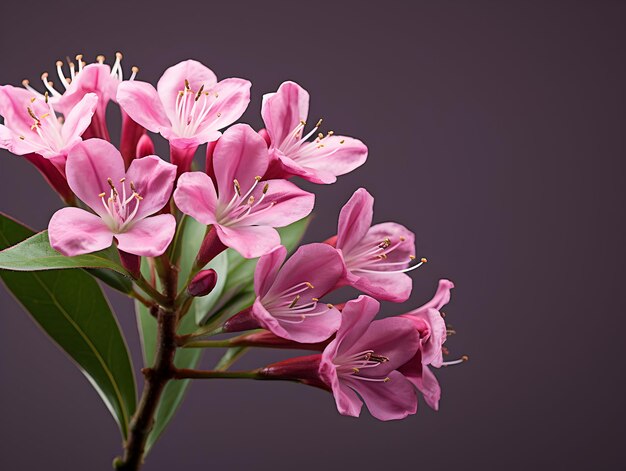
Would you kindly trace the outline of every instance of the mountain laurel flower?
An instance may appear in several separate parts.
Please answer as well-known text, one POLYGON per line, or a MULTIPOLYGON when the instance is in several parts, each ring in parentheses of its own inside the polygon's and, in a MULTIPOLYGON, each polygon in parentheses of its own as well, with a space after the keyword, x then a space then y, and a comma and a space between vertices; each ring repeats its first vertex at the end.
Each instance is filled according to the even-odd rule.
POLYGON ((267 147, 263 139, 249 125, 239 124, 228 129, 220 139, 215 147, 212 160, 215 183, 205 172, 189 172, 180 176, 174 195, 174 199, 179 209, 203 224, 213 226, 222 244, 235 250, 247 258, 256 258, 269 252, 280 244, 280 237, 275 228, 288 225, 308 215, 314 206, 314 195, 302 190, 295 185, 284 180, 262 180, 269 162, 267 147))
POLYGON ((51 101, 47 95, 40 96, 21 88, 6 85, 0 87, 0 114, 4 119, 4 124, 0 126, 0 148, 4 148, 17 155, 38 154, 51 161, 63 174, 66 157, 71 148, 82 140, 81 136, 90 123, 98 102, 98 97, 92 93, 84 95, 74 108, 64 118, 58 117, 51 101))
POLYGON ((344 276, 341 284, 347 284, 378 299, 396 302, 403 302, 407 300, 412 290, 412 280, 406 273, 421 266, 427 259, 423 259, 411 267, 410 263, 415 259, 415 238, 413 233, 400 224, 389 222, 372 225, 374 199, 365 189, 359 188, 340 211, 337 236, 328 240, 341 252, 345 268, 344 276))
POLYGON ((64 255, 71 256, 94 252, 109 247, 115 238, 119 251, 141 256, 159 256, 166 250, 174 235, 176 224, 175 218, 170 214, 152 215, 163 208, 170 199, 177 168, 154 155, 134 160, 126 172, 121 154, 112 144, 100 139, 90 139, 76 145, 69 153, 66 166, 67 181, 73 191, 95 214, 79 208, 71 207, 61 209, 54 214, 49 223, 49 237, 51 246, 64 255))
POLYGON ((341 314, 333 305, 320 302, 321 298, 335 287, 342 274, 343 269, 340 257, 336 250, 325 244, 314 243, 302 246, 285 262, 287 251, 283 245, 263 256, 258 261, 254 277, 254 284, 257 297, 253 305, 225 323, 224 330, 228 332, 263 327, 279 337, 302 343, 315 343, 324 341, 337 331, 341 322, 341 314))
POLYGON ((139 81, 127 82, 120 85, 117 94, 118 102, 133 120, 152 132, 159 133, 171 143, 172 162, 180 167, 179 174, 188 170, 195 151, 199 145, 217 140, 221 135, 220 129, 227 127, 241 117, 250 102, 250 82, 239 78, 229 78, 218 82, 216 76, 209 68, 194 60, 186 60, 166 70, 158 82, 156 89, 149 83, 139 81))
POLYGON ((265 131, 270 142, 269 150, 273 158, 270 176, 299 176, 312 182, 325 184, 334 183, 338 176, 348 173, 362 165, 367 160, 368 148, 359 140, 349 137, 335 135, 333 131, 329 131, 325 134, 318 132, 322 123, 321 118, 314 127, 305 135, 309 106, 309 93, 296 83, 287 81, 281 84, 276 93, 264 94, 262 108, 262 117, 266 126, 265 131), (314 140, 308 140, 315 135, 314 140))
MULTIPOLYGON (((88 63, 84 61, 83 55, 75 55, 75 62, 68 59, 66 69, 63 61, 59 60, 55 63, 59 86, 54 84, 48 72, 44 72, 41 77, 45 92, 56 109, 67 116, 87 93, 95 93, 98 97, 98 104, 92 123, 84 138, 96 137, 109 140, 109 136, 106 124, 106 111, 109 101, 116 101, 117 86, 125 79, 121 63, 123 56, 118 51, 113 66, 105 65, 105 57, 101 55, 97 56, 95 63, 88 63)), ((29 91, 42 97, 45 96, 31 86, 29 80, 23 80, 22 84, 29 91)), ((132 73, 127 80, 133 81, 138 71, 138 67, 132 67, 132 73)))

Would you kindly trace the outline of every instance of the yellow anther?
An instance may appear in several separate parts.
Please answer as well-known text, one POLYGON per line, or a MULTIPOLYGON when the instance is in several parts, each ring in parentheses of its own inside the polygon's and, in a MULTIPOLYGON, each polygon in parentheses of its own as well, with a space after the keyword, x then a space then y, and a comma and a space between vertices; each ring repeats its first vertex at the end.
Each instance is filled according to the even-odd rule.
POLYGON ((417 257, 414 255, 409 255, 409 259, 412 260, 413 260, 417 257))
POLYGON ((188 90, 190 90, 190 84, 188 80, 186 78, 184 81, 185 85, 185 89, 188 90))
POLYGON ((307 282, 304 283, 306 284, 308 288, 313 289, 314 289, 313 283, 312 285, 311 283, 307 281, 307 282))
POLYGON ((56 66, 58 67, 62 67, 63 65, 63 61, 59 60, 56 61, 56 66))
POLYGON ((258 182, 260 181, 262 177, 260 176, 256 176, 254 177, 257 182, 258 182))
POLYGON ((421 263, 426 263, 429 261, 425 258, 421 258, 421 263))
POLYGON ((344 142, 346 141, 342 139, 339 143, 342 144, 346 143, 344 142))
POLYGON ((289 306, 290 309, 294 307, 296 305, 300 298, 300 295, 297 295, 293 300, 289 306))
POLYGON ((319 301, 319 298, 312 298, 311 297, 312 301, 317 302, 319 301))
POLYGON ((105 60, 105 56, 103 55, 99 55, 96 57, 96 61, 100 63, 101 64, 103 64, 105 60))
POLYGON ((265 194, 267 193, 269 188, 269 184, 267 183, 266 183, 263 188, 262 193, 265 194))
POLYGON ((106 196, 106 193, 104 192, 101 193, 100 194, 99 192, 98 197, 103 198, 106 196))
POLYGON ((320 118, 315 127, 318 128, 320 127, 323 121, 323 118, 320 118))

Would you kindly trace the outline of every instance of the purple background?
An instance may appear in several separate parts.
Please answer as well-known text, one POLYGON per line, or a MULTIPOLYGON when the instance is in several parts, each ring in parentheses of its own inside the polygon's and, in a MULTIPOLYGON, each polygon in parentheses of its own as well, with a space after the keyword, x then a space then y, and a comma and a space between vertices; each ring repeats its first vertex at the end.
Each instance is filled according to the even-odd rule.
MULTIPOLYGON (((317 186, 317 217, 306 240, 317 241, 334 233, 339 208, 360 185, 368 188, 376 198, 376 221, 394 220, 415 228, 419 255, 428 257, 431 263, 414 273, 415 287, 410 304, 386 306, 385 314, 397 314, 430 298, 441 276, 457 282, 447 317, 459 333, 447 342, 453 357, 468 353, 471 362, 437 372, 444 390, 440 413, 431 412, 422 401, 418 415, 397 423, 379 423, 366 414, 359 420, 338 416, 331 396, 306 386, 222 380, 193 384, 181 410, 147 462, 145 470, 196 469, 492 469, 616 469, 624 467, 624 338, 626 324, 622 294, 624 275, 624 195, 626 46, 626 5, 622 2, 410 2, 386 2, 367 8, 365 2, 120 2, 78 3, 33 1, 1 5, 0 83, 18 84, 26 76, 32 81, 66 55, 125 52, 125 70, 134 64, 141 66, 140 79, 155 82, 166 67, 191 56, 214 68, 219 77, 240 76, 253 81, 253 100, 243 120, 258 128, 261 96, 291 78, 312 93, 312 119, 323 116, 331 129, 363 139, 371 149, 368 163, 332 186, 317 186)), ((15 470, 106 470, 119 451, 120 439, 112 418, 83 376, 37 328, 2 289, 0 325, 0 468, 15 470)), ((42 230, 59 202, 28 163, 1 152, 0 209, 42 230)), ((139 349, 130 303, 116 296, 113 301, 138 365, 139 349)), ((242 366, 262 365, 281 354, 248 355, 242 366)))

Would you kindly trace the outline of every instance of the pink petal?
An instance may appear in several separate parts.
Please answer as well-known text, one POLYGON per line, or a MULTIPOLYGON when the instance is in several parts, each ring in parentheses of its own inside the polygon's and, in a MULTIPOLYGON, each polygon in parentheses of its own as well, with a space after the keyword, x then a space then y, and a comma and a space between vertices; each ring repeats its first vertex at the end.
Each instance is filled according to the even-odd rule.
POLYGON ((342 273, 343 269, 340 257, 336 250, 327 244, 315 243, 302 246, 284 263, 267 295, 269 297, 282 292, 300 283, 308 282, 312 284, 313 288, 306 291, 306 297, 321 298, 335 287, 342 273))
POLYGON ((336 247, 347 254, 352 249, 356 247, 365 236, 370 228, 373 217, 373 211, 374 199, 370 193, 363 188, 359 188, 342 208, 339 216, 336 247))
POLYGON ((25 89, 6 85, 0 87, 0 114, 4 119, 4 125, 19 135, 28 136, 34 132, 30 128, 34 121, 27 112, 27 108, 31 106, 31 99, 36 95, 25 89))
POLYGON ((349 273, 347 276, 348 283, 355 288, 363 292, 380 300, 395 302, 403 302, 407 300, 411 294, 413 283, 411 278, 407 275, 403 273, 387 273, 383 272, 377 273, 368 273, 358 272, 355 274, 349 273))
POLYGON ((125 252, 141 256, 155 257, 163 254, 169 245, 174 235, 176 227, 176 219, 170 214, 163 214, 139 220, 133 224, 127 232, 115 234, 118 244, 118 249, 123 250, 125 252))
POLYGON ((344 382, 358 393, 362 397, 370 412, 375 418, 384 421, 402 419, 417 411, 417 399, 414 387, 402 374, 396 371, 392 371, 388 376, 390 380, 387 382, 378 382, 362 381, 349 378, 342 379, 344 382))
MULTIPOLYGON (((331 172, 323 170, 318 170, 304 166, 289 156, 285 155, 281 150, 277 149, 271 148, 270 152, 273 157, 278 160, 282 175, 285 179, 291 176, 296 176, 316 184, 331 184, 337 181, 336 176, 331 172)), ((277 171, 274 167, 273 171, 277 171)))
POLYGON ((89 139, 75 145, 69 153, 66 166, 66 173, 69 186, 79 198, 101 216, 107 214, 103 206, 101 197, 97 196, 102 193, 110 194, 110 188, 107 182, 108 177, 117 185, 125 175, 125 168, 123 159, 116 147, 106 141, 99 139, 89 139))
POLYGON ((228 202, 235 193, 233 182, 236 178, 241 186, 241 191, 245 194, 256 181, 255 177, 264 175, 269 162, 269 157, 265 141, 249 126, 245 124, 238 124, 228 129, 216 144, 213 157, 213 164, 216 177, 220 201, 228 202))
POLYGON ((111 70, 109 66, 105 64, 94 63, 86 66, 76 77, 71 83, 69 87, 56 102, 55 107, 57 109, 67 116, 72 109, 78 104, 87 93, 95 93, 99 97, 98 106, 100 110, 104 111, 109 100, 115 99, 116 91, 120 82, 115 77, 111 76, 111 70))
POLYGON ((291 134, 301 121, 307 121, 309 102, 309 94, 304 89, 294 82, 287 81, 281 84, 276 93, 264 94, 261 114, 271 141, 275 147, 279 147, 283 142, 287 136, 291 134))
POLYGON ((334 349, 337 352, 345 352, 350 350, 353 344, 357 342, 365 333, 378 312, 381 303, 370 297, 361 295, 355 300, 351 300, 347 302, 342 311, 342 322, 335 339, 326 349, 330 352, 334 349))
POLYGON ((257 214, 253 213, 243 219, 242 223, 246 225, 266 225, 274 227, 283 227, 301 219, 309 215, 313 209, 315 200, 314 194, 304 191, 292 183, 284 180, 271 180, 267 181, 261 181, 257 186, 252 194, 257 202, 262 196, 263 189, 267 185, 268 190, 262 203, 258 210, 261 214, 257 214), (260 211, 272 204, 271 208, 264 212, 260 211))
POLYGON ((359 417, 363 403, 356 393, 345 384, 339 381, 336 371, 336 367, 332 362, 332 358, 327 355, 328 347, 322 356, 318 373, 323 382, 331 387, 337 408, 340 414, 347 416, 359 417))
POLYGON ((0 148, 5 149, 16 155, 23 155, 39 151, 39 146, 34 145, 30 142, 20 138, 20 134, 13 131, 5 126, 0 124, 0 148))
POLYGON ((174 200, 179 209, 184 213, 191 216, 198 221, 206 225, 214 224, 216 221, 215 214, 217 206, 217 197, 213 181, 204 172, 188 172, 180 176, 178 180, 177 187, 174 193, 174 200))
POLYGON ((158 95, 167 115, 172 122, 177 121, 176 104, 176 98, 179 92, 185 89, 185 79, 189 82, 190 88, 195 91, 199 90, 202 84, 207 91, 213 88, 217 81, 217 77, 210 69, 199 62, 194 60, 185 60, 167 69, 163 74, 157 84, 158 95))
POLYGON ((284 261, 287 255, 287 251, 285 247, 281 245, 269 253, 262 256, 257 263, 254 276, 254 282, 255 292, 258 296, 263 297, 271 287, 275 280, 280 268, 284 261))
POLYGON ((441 395, 441 388, 435 376, 429 368, 424 363, 423 365, 419 353, 414 360, 409 363, 417 365, 417 368, 410 368, 408 364, 402 367, 400 370, 407 378, 422 394, 427 404, 436 411, 439 409, 439 402, 441 395))
POLYGON ((126 178, 128 182, 133 182, 137 192, 142 198, 136 218, 140 219, 155 213, 167 204, 171 195, 176 174, 176 166, 166 162, 155 155, 151 155, 138 159, 133 160, 126 174, 126 178))
POLYGON ((336 177, 350 172, 364 164, 367 159, 368 151, 367 147, 360 141, 351 137, 333 135, 324 138, 322 142, 324 146, 323 148, 318 148, 318 144, 314 142, 309 144, 311 154, 318 157, 313 160, 309 160, 299 163, 308 170, 312 170, 317 173, 329 173, 336 177))
POLYGON ((431 308, 440 311, 442 307, 446 305, 449 302, 451 294, 450 291, 454 288, 454 284, 452 281, 445 279, 441 279, 438 284, 438 288, 435 294, 432 299, 421 307, 420 309, 427 309, 431 308))
MULTIPOLYGON (((250 101, 250 93, 251 83, 247 80, 236 78, 229 78, 221 81, 215 86, 213 90, 218 96, 210 112, 199 127, 199 132, 210 135, 215 131, 230 125, 241 117, 247 108, 250 101)), ((210 139, 211 141, 216 140, 216 137, 210 139)))
POLYGON ((52 217, 49 223, 48 231, 50 243, 53 248, 66 256, 74 256, 98 251, 111 246, 113 239, 113 235, 111 231, 101 218, 84 210, 78 208, 68 207, 57 211, 52 217))
POLYGON ((81 140, 81 136, 90 124, 98 102, 98 96, 93 93, 87 93, 68 114, 62 127, 62 136, 68 149, 81 140))
POLYGON ((374 246, 379 244, 388 237, 394 247, 399 241, 400 244, 387 254, 386 263, 404 262, 407 264, 403 266, 396 265, 392 270, 396 270, 408 267, 411 261, 410 256, 415 256, 416 250, 414 233, 405 227, 399 224, 390 222, 373 225, 367 232, 365 236, 361 241, 361 245, 365 245, 374 246))
POLYGON ((153 132, 157 133, 161 133, 171 128, 171 125, 164 108, 154 87, 148 83, 134 80, 123 82, 119 85, 117 92, 117 100, 122 108, 136 123, 153 132))
POLYGON ((232 248, 245 258, 256 258, 268 253, 280 245, 280 237, 277 231, 271 227, 259 226, 235 227, 230 227, 219 225, 215 225, 219 237, 222 243, 227 246, 232 248))

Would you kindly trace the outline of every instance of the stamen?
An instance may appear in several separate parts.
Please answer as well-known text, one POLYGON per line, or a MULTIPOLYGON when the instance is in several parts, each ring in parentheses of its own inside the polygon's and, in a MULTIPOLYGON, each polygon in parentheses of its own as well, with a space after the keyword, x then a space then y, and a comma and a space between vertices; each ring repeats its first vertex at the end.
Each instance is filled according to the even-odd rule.
POLYGON ((442 366, 451 366, 455 365, 460 364, 469 360, 469 358, 467 355, 463 355, 461 358, 456 360, 444 362, 443 361, 442 366))
POLYGON ((290 309, 294 307, 296 305, 300 298, 300 295, 296 295, 296 296, 289 306, 290 309))

